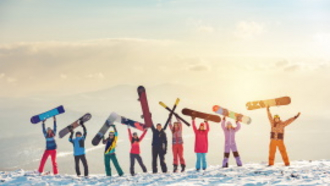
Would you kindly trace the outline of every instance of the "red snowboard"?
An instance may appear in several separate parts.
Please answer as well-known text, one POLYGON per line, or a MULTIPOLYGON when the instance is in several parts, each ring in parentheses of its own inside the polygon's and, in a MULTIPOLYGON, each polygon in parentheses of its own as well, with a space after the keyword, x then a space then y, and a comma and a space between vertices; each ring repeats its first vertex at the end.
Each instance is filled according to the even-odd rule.
POLYGON ((143 118, 145 122, 144 122, 146 127, 151 127, 153 124, 151 115, 148 104, 146 92, 145 88, 143 86, 139 86, 137 90, 138 92, 139 98, 138 100, 140 101, 142 109, 143 114, 142 118, 143 118))

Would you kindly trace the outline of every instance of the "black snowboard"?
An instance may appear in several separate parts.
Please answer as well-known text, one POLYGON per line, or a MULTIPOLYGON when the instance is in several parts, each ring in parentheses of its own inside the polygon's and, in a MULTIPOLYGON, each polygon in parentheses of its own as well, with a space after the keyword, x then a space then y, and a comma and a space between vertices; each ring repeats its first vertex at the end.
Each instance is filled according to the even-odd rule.
POLYGON ((90 120, 92 116, 90 113, 86 113, 85 115, 80 118, 76 121, 64 128, 59 132, 59 137, 62 138, 69 133, 70 133, 70 129, 74 130, 76 128, 79 126, 80 126, 81 122, 85 123, 86 122, 90 120))

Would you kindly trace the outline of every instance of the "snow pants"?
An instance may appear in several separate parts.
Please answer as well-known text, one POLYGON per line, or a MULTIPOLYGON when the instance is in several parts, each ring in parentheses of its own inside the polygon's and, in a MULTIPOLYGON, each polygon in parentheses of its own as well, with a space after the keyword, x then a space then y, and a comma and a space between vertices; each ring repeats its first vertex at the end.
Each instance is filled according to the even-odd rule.
POLYGON ((173 159, 173 165, 178 165, 179 162, 179 160, 181 165, 185 165, 185 161, 183 155, 183 144, 174 144, 172 145, 173 159))
POLYGON ((200 170, 201 169, 201 165, 202 163, 202 168, 204 171, 207 167, 206 154, 208 153, 196 153, 197 158, 196 165, 196 170, 200 170))
POLYGON ((117 171, 119 176, 122 176, 124 174, 120 166, 116 157, 116 154, 106 154, 108 155, 104 155, 104 159, 105 167, 106 175, 108 176, 112 176, 111 171, 110 161, 112 161, 117 171))
POLYGON ((236 143, 232 143, 234 144, 225 144, 225 150, 223 164, 222 166, 224 167, 228 167, 228 162, 230 154, 230 152, 233 152, 233 154, 236 160, 236 162, 238 166, 242 166, 242 162, 240 158, 239 153, 238 154, 236 143))
POLYGON ((147 171, 147 169, 144 164, 140 155, 141 154, 134 154, 130 153, 130 172, 132 176, 135 175, 135 160, 137 160, 137 161, 141 167, 144 173, 148 172, 147 171))
POLYGON ((81 155, 73 157, 75 158, 75 168, 77 176, 80 176, 81 174, 80 170, 79 161, 81 161, 83 165, 84 169, 84 175, 87 176, 88 176, 88 166, 87 161, 85 155, 81 155))
POLYGON ((44 166, 49 156, 51 156, 52 165, 53 169, 53 174, 56 175, 58 174, 58 169, 56 159, 56 151, 55 149, 53 150, 45 150, 45 151, 42 157, 38 171, 40 173, 42 173, 44 170, 44 166))
POLYGON ((159 156, 161 168, 163 173, 166 173, 167 171, 167 166, 165 162, 165 153, 163 149, 155 147, 152 147, 152 165, 153 173, 157 173, 158 171, 157 164, 157 160, 158 156, 159 156))
POLYGON ((283 160, 286 166, 289 166, 290 164, 289 158, 287 154, 286 148, 283 140, 277 140, 271 139, 270 145, 269 148, 269 165, 274 165, 275 155, 277 147, 278 148, 281 154, 283 160))

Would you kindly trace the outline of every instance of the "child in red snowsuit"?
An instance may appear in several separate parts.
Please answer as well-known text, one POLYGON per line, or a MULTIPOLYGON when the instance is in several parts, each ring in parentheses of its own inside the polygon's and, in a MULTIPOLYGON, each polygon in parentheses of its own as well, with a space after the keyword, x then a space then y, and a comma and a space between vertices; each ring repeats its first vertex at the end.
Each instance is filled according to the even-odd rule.
POLYGON ((186 167, 185 160, 183 156, 183 152, 184 150, 183 146, 182 129, 182 123, 180 123, 178 117, 177 119, 176 117, 177 121, 176 123, 175 121, 173 127, 171 122, 170 120, 169 126, 172 133, 172 144, 173 160, 173 164, 174 168, 173 172, 176 172, 178 167, 179 162, 180 160, 181 168, 181 172, 184 172, 186 167))

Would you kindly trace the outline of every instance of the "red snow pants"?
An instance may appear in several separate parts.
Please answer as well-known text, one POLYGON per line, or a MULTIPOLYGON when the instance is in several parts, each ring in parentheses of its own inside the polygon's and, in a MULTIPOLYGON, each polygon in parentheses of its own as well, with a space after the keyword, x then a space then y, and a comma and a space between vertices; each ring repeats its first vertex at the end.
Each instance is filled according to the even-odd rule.
POLYGON ((41 160, 40 165, 38 170, 40 174, 41 173, 44 171, 44 166, 48 158, 48 156, 51 156, 51 158, 53 170, 54 175, 57 175, 58 173, 58 169, 56 159, 56 150, 45 150, 45 151, 41 160))
POLYGON ((172 145, 173 157, 173 163, 174 165, 178 165, 179 160, 180 160, 180 164, 183 165, 185 165, 185 161, 183 157, 183 144, 174 144, 172 145))

